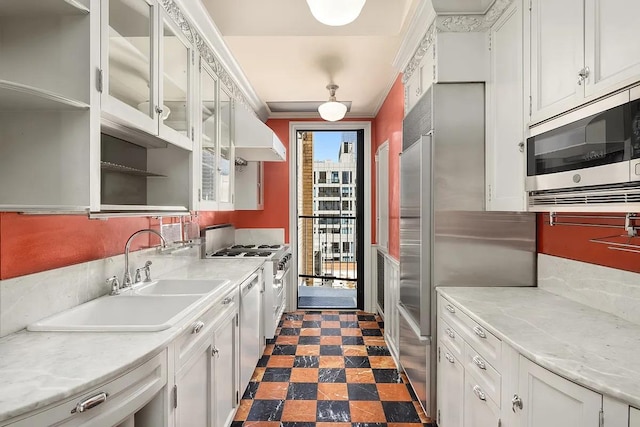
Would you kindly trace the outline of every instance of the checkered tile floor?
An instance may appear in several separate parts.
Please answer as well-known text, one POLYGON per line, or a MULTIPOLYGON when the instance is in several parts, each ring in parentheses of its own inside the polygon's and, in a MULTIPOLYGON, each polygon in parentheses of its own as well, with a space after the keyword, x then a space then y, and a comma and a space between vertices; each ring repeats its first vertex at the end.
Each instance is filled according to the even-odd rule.
POLYGON ((232 427, 246 426, 283 427, 375 426, 402 427, 431 426, 403 374, 398 372, 383 338, 383 324, 378 316, 362 312, 325 311, 284 313, 276 338, 269 342, 263 355, 244 394, 232 427))

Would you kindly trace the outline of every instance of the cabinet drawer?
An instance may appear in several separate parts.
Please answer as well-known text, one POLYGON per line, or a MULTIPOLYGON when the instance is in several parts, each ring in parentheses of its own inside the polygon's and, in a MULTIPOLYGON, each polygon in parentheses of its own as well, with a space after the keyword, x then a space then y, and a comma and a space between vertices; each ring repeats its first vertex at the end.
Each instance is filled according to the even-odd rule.
POLYGON ((464 365, 466 373, 471 373, 478 384, 490 399, 491 398, 500 408, 501 377, 500 373, 490 364, 472 347, 466 343, 465 348, 464 365))
POLYGON ((167 381, 167 354, 166 350, 147 362, 114 380, 85 393, 79 394, 63 402, 34 415, 28 415, 20 420, 7 425, 13 427, 24 427, 47 426, 66 427, 87 426, 96 427, 116 425, 141 408, 155 396, 165 385, 167 381), (78 405, 92 398, 103 402, 81 412, 78 411, 78 405))
POLYGON ((198 345, 202 337, 210 336, 213 327, 217 318, 223 315, 229 310, 234 310, 238 303, 237 290, 235 287, 234 289, 218 299, 210 309, 192 323, 190 327, 183 332, 175 341, 175 357, 176 369, 179 369, 199 347, 198 345))
POLYGON ((453 356, 455 356, 458 360, 462 360, 464 356, 464 350, 465 344, 462 338, 457 331, 441 318, 438 324, 438 336, 441 341, 451 350, 453 356))
POLYGON ((471 374, 465 371, 463 400, 464 404, 464 427, 477 427, 498 426, 499 422, 500 410, 497 406, 478 382, 471 374))
POLYGON ((438 303, 439 314, 446 322, 462 335, 463 339, 473 347, 486 360, 497 369, 500 369, 501 359, 501 341, 495 336, 477 323, 453 304, 441 296, 439 296, 439 305, 438 303))

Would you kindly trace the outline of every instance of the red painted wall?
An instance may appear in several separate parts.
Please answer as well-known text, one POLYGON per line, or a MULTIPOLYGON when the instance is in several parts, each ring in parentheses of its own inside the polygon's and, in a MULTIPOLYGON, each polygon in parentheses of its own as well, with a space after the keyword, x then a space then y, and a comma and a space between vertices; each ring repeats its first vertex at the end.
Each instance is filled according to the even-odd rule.
MULTIPOLYGON (((538 214, 538 252, 559 257, 640 273, 640 264, 638 260, 638 254, 609 249, 606 244, 592 243, 590 239, 607 237, 620 234, 624 234, 624 230, 578 226, 549 225, 549 214, 538 214)), ((624 220, 620 219, 613 222, 619 225, 624 224, 624 220)), ((568 219, 565 221, 589 221, 582 219, 568 219)), ((634 238, 633 243, 640 244, 640 238, 634 238)), ((602 215, 621 215, 619 214, 598 214, 602 215)), ((615 239, 621 242, 626 239, 615 239)))
MULTIPOLYGON (((399 259, 399 216, 400 212, 399 205, 399 156, 402 145, 402 122, 404 114, 404 88, 402 82, 402 75, 399 75, 391 89, 374 122, 375 136, 373 143, 373 154, 385 141, 389 140, 389 252, 392 257, 399 259)), ((375 176, 372 179, 375 187, 375 176)), ((375 174, 375 167, 371 167, 375 174)), ((375 194, 372 199, 375 201, 375 194)))

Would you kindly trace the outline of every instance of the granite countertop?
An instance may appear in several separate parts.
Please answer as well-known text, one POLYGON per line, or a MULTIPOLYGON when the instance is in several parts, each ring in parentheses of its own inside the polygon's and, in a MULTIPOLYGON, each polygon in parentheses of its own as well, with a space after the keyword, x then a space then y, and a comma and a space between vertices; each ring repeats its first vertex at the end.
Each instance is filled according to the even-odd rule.
POLYGON ((256 259, 248 260, 229 259, 213 260, 194 259, 192 263, 166 273, 158 278, 204 279, 209 278, 229 279, 230 283, 215 290, 206 305, 200 305, 187 315, 174 327, 158 332, 30 332, 23 330, 0 339, 0 423, 12 418, 70 397, 114 378, 150 359, 161 351, 196 319, 209 309, 218 296, 227 292, 250 276, 265 261, 256 259))
POLYGON ((447 287, 436 290, 444 297, 450 300, 481 325, 489 330, 524 356, 551 371, 570 380, 599 392, 619 399, 636 407, 640 406, 640 326, 613 315, 578 303, 537 288, 531 288, 447 287))

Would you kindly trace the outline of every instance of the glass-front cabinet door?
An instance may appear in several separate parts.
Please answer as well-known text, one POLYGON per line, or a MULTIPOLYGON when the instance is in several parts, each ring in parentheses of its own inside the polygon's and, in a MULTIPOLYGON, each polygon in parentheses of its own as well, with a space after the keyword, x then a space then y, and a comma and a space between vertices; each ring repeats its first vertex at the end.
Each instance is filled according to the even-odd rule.
POLYGON ((190 43, 163 9, 160 19, 161 30, 160 47, 160 82, 159 98, 163 101, 157 105, 157 109, 159 124, 159 134, 162 138, 186 149, 192 149, 192 137, 193 133, 191 116, 192 86, 192 66, 195 60, 194 52, 190 43))
POLYGON ((218 182, 218 168, 217 164, 218 154, 218 119, 216 114, 218 110, 217 99, 217 81, 212 72, 206 67, 201 67, 200 80, 201 117, 200 140, 201 149, 200 155, 201 159, 200 166, 200 189, 198 197, 200 204, 200 209, 207 210, 217 210, 218 182))
POLYGON ((101 45, 102 67, 102 87, 101 106, 103 116, 119 122, 124 120, 127 124, 153 134, 157 134, 156 105, 158 100, 157 79, 157 67, 154 63, 157 49, 156 24, 158 20, 158 5, 154 2, 143 0, 109 0, 102 2, 102 24, 101 45))
POLYGON ((234 155, 233 134, 233 100, 224 88, 220 89, 220 154, 218 167, 219 175, 219 208, 223 210, 233 209, 233 175, 235 159, 234 155))

